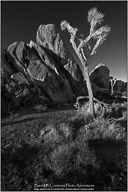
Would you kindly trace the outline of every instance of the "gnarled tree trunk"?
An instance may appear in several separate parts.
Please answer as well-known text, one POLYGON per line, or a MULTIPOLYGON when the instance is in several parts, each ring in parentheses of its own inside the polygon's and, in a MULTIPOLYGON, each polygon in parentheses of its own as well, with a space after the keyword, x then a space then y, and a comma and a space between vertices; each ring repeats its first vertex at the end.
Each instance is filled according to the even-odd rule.
POLYGON ((89 102, 90 112, 93 118, 95 118, 95 112, 94 107, 93 94, 91 84, 90 78, 89 75, 89 71, 88 66, 85 66, 84 69, 84 80, 86 80, 86 83, 89 97, 89 102))

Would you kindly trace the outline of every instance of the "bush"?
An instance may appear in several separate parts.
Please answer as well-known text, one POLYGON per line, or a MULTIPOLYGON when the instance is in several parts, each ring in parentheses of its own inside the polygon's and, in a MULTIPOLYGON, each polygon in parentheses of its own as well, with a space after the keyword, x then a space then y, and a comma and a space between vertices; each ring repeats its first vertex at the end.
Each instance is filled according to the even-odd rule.
POLYGON ((108 120, 100 119, 96 119, 94 122, 87 125, 86 124, 84 128, 85 130, 85 134, 84 134, 87 140, 88 139, 105 139, 118 140, 122 140, 126 139, 126 133, 125 128, 123 128, 118 124, 114 123, 116 122, 111 122, 108 120))

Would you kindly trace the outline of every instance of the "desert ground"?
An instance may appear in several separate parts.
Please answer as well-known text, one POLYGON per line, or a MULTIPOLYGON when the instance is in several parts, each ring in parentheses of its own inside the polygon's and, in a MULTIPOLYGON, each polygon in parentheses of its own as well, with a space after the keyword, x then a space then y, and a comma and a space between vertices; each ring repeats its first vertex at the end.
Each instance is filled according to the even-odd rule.
POLYGON ((121 104, 113 104, 115 110, 114 113, 109 114, 109 118, 97 118, 93 120, 88 113, 80 111, 79 112, 72 106, 59 109, 49 109, 44 112, 36 112, 31 108, 22 109, 16 111, 12 114, 2 118, 2 129, 1 133, 2 141, 2 190, 18 190, 34 190, 34 185, 51 184, 55 184, 62 185, 66 183, 72 184, 94 185, 94 190, 103 190, 114 191, 119 190, 123 191, 126 190, 127 178, 127 158, 126 127, 126 120, 118 122, 114 121, 115 118, 119 118, 119 110, 123 105, 123 114, 126 114, 126 102, 125 105, 121 104))

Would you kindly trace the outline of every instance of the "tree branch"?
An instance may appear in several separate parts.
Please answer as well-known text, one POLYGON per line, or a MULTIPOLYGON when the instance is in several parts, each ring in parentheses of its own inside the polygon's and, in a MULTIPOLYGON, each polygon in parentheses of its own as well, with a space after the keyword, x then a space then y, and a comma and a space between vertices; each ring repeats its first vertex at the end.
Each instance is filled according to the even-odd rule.
POLYGON ((90 34, 89 35, 85 40, 81 41, 80 45, 78 47, 78 52, 80 52, 80 49, 87 46, 88 42, 93 38, 94 39, 98 39, 98 40, 94 49, 93 50, 92 54, 93 53, 92 55, 91 53, 91 56, 94 55, 94 51, 96 51, 96 50, 99 46, 99 45, 103 43, 106 38, 108 34, 111 30, 112 29, 108 26, 103 26, 98 29, 95 31, 95 27, 96 25, 94 21, 92 21, 91 24, 90 34))
POLYGON ((101 43, 101 39, 99 38, 96 43, 92 50, 92 51, 90 55, 91 57, 96 54, 96 52, 99 47, 101 43))
POLYGON ((112 30, 111 29, 110 27, 106 25, 107 26, 103 26, 98 29, 95 31, 94 32, 92 35, 93 38, 96 39, 97 39, 102 36, 102 38, 103 38, 107 37, 108 33, 112 30))
POLYGON ((81 52, 83 57, 86 62, 87 58, 87 57, 85 53, 84 52, 83 48, 81 48, 81 52))
POLYGON ((78 47, 78 52, 80 52, 80 49, 84 47, 86 47, 87 43, 91 40, 92 36, 90 34, 85 40, 81 41, 81 42, 78 47))
POLYGON ((91 22, 90 33, 90 35, 93 35, 95 31, 96 23, 97 22, 93 19, 91 22))

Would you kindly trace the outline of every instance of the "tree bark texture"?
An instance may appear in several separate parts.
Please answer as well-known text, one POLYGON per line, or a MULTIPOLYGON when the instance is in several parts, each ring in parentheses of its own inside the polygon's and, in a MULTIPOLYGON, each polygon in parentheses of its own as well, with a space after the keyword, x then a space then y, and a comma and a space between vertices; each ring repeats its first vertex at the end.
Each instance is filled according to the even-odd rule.
POLYGON ((90 112, 93 118, 95 118, 95 112, 94 107, 93 94, 91 84, 90 78, 89 75, 89 71, 88 66, 85 66, 84 69, 84 78, 86 81, 87 88, 89 97, 89 102, 90 112))

